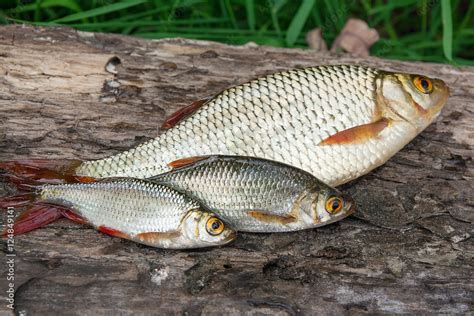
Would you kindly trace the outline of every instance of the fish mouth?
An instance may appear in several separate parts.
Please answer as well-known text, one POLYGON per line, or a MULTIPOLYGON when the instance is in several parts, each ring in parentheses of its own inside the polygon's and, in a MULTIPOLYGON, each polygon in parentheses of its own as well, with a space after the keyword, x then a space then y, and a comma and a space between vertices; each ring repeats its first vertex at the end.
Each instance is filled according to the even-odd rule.
POLYGON ((237 237, 237 233, 236 231, 232 231, 225 239, 222 245, 225 245, 230 243, 236 239, 237 237))
POLYGON ((344 218, 354 213, 356 208, 356 204, 353 198, 348 196, 346 198, 348 202, 350 205, 348 209, 345 213, 343 218, 344 218))
POLYGON ((436 99, 432 99, 432 103, 426 107, 424 107, 416 101, 411 93, 405 87, 405 81, 397 75, 393 77, 395 81, 400 87, 402 92, 411 106, 415 109, 416 113, 414 117, 408 117, 396 109, 399 107, 403 108, 404 103, 399 100, 388 100, 384 94, 384 81, 382 81, 380 87, 377 89, 376 96, 377 101, 380 107, 386 110, 385 115, 395 121, 402 121, 407 123, 414 127, 419 132, 425 128, 430 123, 439 116, 450 94, 450 89, 444 81, 440 79, 431 79, 433 83, 433 92, 436 99))
POLYGON ((354 213, 356 209, 356 206, 353 200, 351 203, 351 205, 349 209, 346 213, 346 214, 345 218, 346 217, 353 214, 354 213))
POLYGON ((441 96, 434 106, 427 110, 424 110, 427 112, 426 116, 430 119, 434 119, 439 116, 440 113, 447 101, 450 95, 450 90, 448 86, 443 82, 439 83, 443 85, 442 89, 445 91, 442 91, 441 96))

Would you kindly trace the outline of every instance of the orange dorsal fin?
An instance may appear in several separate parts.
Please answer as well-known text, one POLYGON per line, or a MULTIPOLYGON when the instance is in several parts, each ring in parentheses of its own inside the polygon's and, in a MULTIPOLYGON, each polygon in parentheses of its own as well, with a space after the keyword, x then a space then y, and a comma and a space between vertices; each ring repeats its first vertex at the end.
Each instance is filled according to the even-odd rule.
POLYGON ((356 126, 339 132, 323 140, 319 145, 349 144, 359 144, 377 136, 381 131, 389 125, 389 120, 385 118, 382 118, 377 121, 367 124, 356 126))
POLYGON ((169 167, 174 168, 178 168, 186 166, 188 166, 202 160, 208 159, 210 157, 208 156, 196 156, 192 157, 189 157, 176 160, 169 163, 168 164, 169 167))
POLYGON ((195 101, 188 105, 178 110, 172 114, 168 117, 166 119, 162 125, 161 128, 167 130, 165 129, 169 129, 173 127, 179 122, 189 116, 193 113, 199 108, 212 99, 212 97, 208 97, 200 100, 195 101))
POLYGON ((102 225, 97 228, 99 231, 103 233, 111 236, 116 237, 127 239, 131 239, 129 235, 118 230, 105 226, 102 225))

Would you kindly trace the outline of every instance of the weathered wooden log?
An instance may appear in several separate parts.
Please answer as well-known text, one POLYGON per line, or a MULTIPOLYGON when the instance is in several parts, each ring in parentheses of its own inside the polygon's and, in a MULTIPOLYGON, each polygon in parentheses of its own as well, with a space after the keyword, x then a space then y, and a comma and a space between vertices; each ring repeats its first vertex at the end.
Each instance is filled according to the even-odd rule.
MULTIPOLYGON (((359 205, 355 215, 339 223, 317 229, 287 234, 241 234, 237 241, 227 247, 190 251, 159 250, 104 235, 89 228, 63 220, 15 239, 15 257, 7 257, 7 242, 3 240, 3 261, 14 258, 14 281, 7 281, 9 266, 2 263, 2 277, 0 281, 2 310, 7 310, 9 283, 14 283, 16 312, 25 311, 29 314, 139 313, 156 314, 180 313, 195 314, 248 313, 279 314, 408 313, 463 313, 474 310, 473 240, 474 204, 473 190, 474 98, 474 68, 322 54, 296 49, 282 49, 249 45, 236 47, 210 42, 176 39, 153 41, 115 35, 86 33, 63 28, 36 28, 16 25, 0 27, 0 160, 32 158, 72 158, 93 159, 107 156, 129 148, 157 135, 165 116, 196 99, 215 94, 225 88, 265 74, 296 67, 332 63, 359 63, 391 70, 414 72, 441 78, 451 87, 451 96, 441 117, 425 131, 382 167, 342 188, 352 193, 359 205)), ((12 188, 3 183, 0 196, 11 192, 12 188)))

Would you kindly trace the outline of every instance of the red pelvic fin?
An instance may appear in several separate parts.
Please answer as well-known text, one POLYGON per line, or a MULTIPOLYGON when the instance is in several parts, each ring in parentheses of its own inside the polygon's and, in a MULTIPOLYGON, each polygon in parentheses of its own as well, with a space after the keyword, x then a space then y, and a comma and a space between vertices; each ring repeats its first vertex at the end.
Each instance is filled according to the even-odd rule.
POLYGON ((33 204, 30 208, 23 212, 16 220, 13 226, 13 230, 10 232, 8 226, 1 235, 5 236, 9 234, 17 235, 25 233, 53 222, 62 217, 63 207, 44 203, 38 202, 33 204))
POLYGON ((189 157, 176 160, 169 163, 168 164, 169 167, 174 168, 178 168, 191 165, 199 161, 204 160, 209 158, 211 156, 195 156, 193 157, 189 157))
POLYGON ((115 229, 108 227, 102 225, 97 228, 99 231, 103 233, 111 236, 116 237, 127 239, 130 239, 130 236, 127 234, 115 229))
POLYGON ((362 143, 370 139, 375 137, 385 128, 389 125, 389 120, 385 118, 382 118, 377 121, 371 123, 353 127, 346 130, 341 131, 323 140, 319 145, 347 144, 357 144, 362 143))
POLYGON ((27 193, 26 193, 10 196, 0 198, 0 207, 1 209, 5 209, 9 207, 20 207, 25 206, 31 203, 35 198, 35 194, 31 192, 27 193))
POLYGON ((200 100, 195 101, 188 105, 178 110, 169 116, 162 125, 161 128, 164 129, 169 129, 176 125, 179 122, 189 116, 193 113, 199 108, 212 99, 212 97, 208 97, 200 100))
POLYGON ((20 177, 34 180, 36 184, 51 183, 53 184, 58 183, 67 183, 84 182, 90 182, 88 177, 75 176, 75 172, 77 168, 82 162, 81 160, 58 160, 36 159, 30 160, 23 160, 0 162, 0 169, 7 170, 10 174, 14 174, 20 177))

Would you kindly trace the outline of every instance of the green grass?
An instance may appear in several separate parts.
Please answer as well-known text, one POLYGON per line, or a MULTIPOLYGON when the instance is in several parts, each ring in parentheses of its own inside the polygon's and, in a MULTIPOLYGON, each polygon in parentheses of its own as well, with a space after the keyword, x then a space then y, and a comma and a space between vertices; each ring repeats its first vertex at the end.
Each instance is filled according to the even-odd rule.
POLYGON ((213 40, 233 44, 241 44, 251 41, 264 45, 283 47, 306 47, 305 34, 312 29, 320 26, 323 30, 323 36, 329 47, 349 17, 355 17, 367 21, 370 26, 378 30, 381 38, 371 49, 372 55, 393 59, 442 62, 447 63, 474 65, 474 1, 464 0, 403 0, 393 1, 371 0, 215 0, 208 1, 200 0, 125 0, 121 1, 103 0, 1 0, 0 5, 0 23, 30 23, 40 25, 64 25, 85 31, 118 33, 149 38, 180 37, 213 40))

